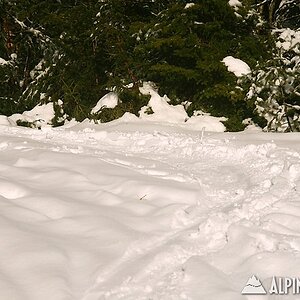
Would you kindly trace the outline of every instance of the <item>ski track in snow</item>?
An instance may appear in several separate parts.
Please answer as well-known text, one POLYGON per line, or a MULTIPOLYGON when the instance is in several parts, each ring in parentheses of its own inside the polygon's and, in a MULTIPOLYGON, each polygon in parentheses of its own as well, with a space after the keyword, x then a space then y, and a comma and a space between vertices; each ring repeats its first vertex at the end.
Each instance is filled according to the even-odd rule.
POLYGON ((250 275, 257 274, 266 285, 273 275, 295 277, 299 276, 300 252, 300 163, 299 142, 295 144, 295 148, 274 142, 266 135, 266 140, 255 141, 256 135, 249 135, 249 140, 242 134, 208 134, 203 138, 200 133, 190 131, 172 132, 159 128, 155 130, 123 130, 122 126, 103 127, 100 131, 88 128, 77 131, 56 129, 39 131, 2 126, 0 136, 0 229, 1 233, 0 262, 0 299, 22 300, 59 299, 97 300, 102 299, 231 299, 248 299, 240 293, 250 275))

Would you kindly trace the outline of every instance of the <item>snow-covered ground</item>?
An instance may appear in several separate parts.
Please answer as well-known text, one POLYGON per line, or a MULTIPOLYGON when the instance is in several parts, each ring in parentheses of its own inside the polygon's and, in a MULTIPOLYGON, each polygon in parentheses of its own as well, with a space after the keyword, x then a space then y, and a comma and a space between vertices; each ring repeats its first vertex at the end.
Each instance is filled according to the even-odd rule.
POLYGON ((92 125, 86 122, 67 128, 44 128, 40 130, 0 125, 0 300, 80 300, 119 299, 137 300, 162 299, 228 300, 247 299, 300 299, 288 295, 273 297, 266 295, 254 296, 240 295, 250 276, 256 275, 267 289, 273 276, 300 277, 300 134, 269 134, 249 130, 242 133, 212 133, 188 129, 176 125, 142 121, 136 122, 115 121, 108 124, 92 125))

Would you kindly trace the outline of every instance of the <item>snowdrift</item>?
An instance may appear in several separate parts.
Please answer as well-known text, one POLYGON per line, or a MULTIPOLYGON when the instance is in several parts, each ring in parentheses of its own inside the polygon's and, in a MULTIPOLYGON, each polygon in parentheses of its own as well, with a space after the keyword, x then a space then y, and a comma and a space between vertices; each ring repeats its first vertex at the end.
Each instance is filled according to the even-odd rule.
MULTIPOLYGON (((119 120, 111 123, 96 125, 86 122, 71 125, 67 128, 44 128, 36 130, 11 126, 2 121, 0 127, 0 224, 1 236, 0 259, 0 299, 23 300, 44 300, 155 299, 236 300, 249 299, 241 293, 251 275, 257 276, 266 290, 273 275, 295 277, 299 275, 300 253, 300 134, 269 134, 250 131, 238 134, 201 132, 178 126, 138 120, 125 121, 119 120)), ((294 299, 292 294, 283 299, 294 299)))

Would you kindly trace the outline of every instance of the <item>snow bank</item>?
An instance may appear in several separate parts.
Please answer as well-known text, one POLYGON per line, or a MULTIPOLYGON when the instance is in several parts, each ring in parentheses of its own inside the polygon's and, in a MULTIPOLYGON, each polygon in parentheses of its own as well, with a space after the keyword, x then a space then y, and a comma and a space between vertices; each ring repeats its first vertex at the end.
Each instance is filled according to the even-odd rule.
POLYGON ((189 118, 183 106, 179 105, 174 106, 169 104, 170 99, 166 95, 162 97, 153 89, 149 83, 144 83, 143 87, 140 88, 141 93, 145 94, 145 95, 149 94, 151 97, 147 107, 142 108, 140 115, 141 120, 145 120, 159 122, 179 123, 183 123, 189 118), (151 109, 153 113, 149 114, 147 112, 148 109, 151 109))
MULTIPOLYGON (((139 122, 143 123, 147 122, 151 123, 155 122, 178 126, 194 130, 199 130, 214 131, 218 132, 225 131, 225 127, 222 122, 225 118, 218 118, 207 115, 209 114, 190 117, 187 114, 183 105, 173 105, 169 104, 170 100, 166 95, 160 96, 151 83, 145 82, 140 89, 140 92, 145 95, 150 95, 150 99, 148 105, 142 108, 138 117, 130 113, 125 113, 120 119, 111 121, 112 124, 130 123, 131 122, 135 123, 139 122)), ((16 126, 18 120, 32 123, 39 128, 46 126, 51 126, 52 119, 54 118, 54 111, 52 102, 45 105, 38 105, 30 111, 26 111, 21 114, 15 114, 7 118, 3 116, 0 116, 0 125, 12 125, 16 126)), ((100 99, 95 107, 90 111, 93 113, 98 113, 103 107, 114 108, 120 101, 116 93, 110 92, 100 99)), ((75 120, 65 122, 64 128, 69 128, 73 126, 80 127, 85 126, 93 121, 88 120, 84 120, 80 126, 75 120)))
POLYGON ((0 283, 0 299, 23 300, 71 300, 188 299, 192 300, 207 299, 241 300, 248 298, 240 293, 254 274, 267 290, 273 275, 295 277, 299 276, 300 254, 300 134, 273 134, 252 132, 234 133, 200 133, 177 125, 168 126, 164 123, 145 122, 137 118, 138 123, 122 123, 114 122, 96 125, 86 121, 70 128, 43 128, 39 130, 6 126, 0 133, 0 260, 1 264, 0 283))
POLYGON ((38 127, 49 126, 51 125, 51 121, 54 117, 55 113, 54 112, 53 103, 47 103, 49 104, 35 106, 32 110, 23 112, 22 114, 15 114, 9 117, 8 120, 15 124, 19 120, 27 122, 31 122, 35 124, 37 128, 38 127))
POLYGON ((0 125, 2 125, 6 126, 10 125, 10 123, 7 117, 6 116, 0 115, 0 125))
POLYGON ((221 121, 226 121, 226 118, 221 118, 215 117, 208 115, 199 115, 197 116, 193 116, 189 118, 186 122, 187 126, 195 130, 204 130, 214 132, 223 132, 227 129, 221 121))
POLYGON ((226 120, 223 118, 218 118, 207 115, 194 116, 190 118, 187 114, 182 104, 174 106, 169 104, 170 100, 166 95, 162 97, 157 93, 150 83, 144 83, 143 87, 140 88, 141 93, 147 95, 147 94, 151 96, 148 106, 142 108, 140 115, 140 119, 144 121, 157 122, 169 123, 176 124, 180 126, 196 130, 200 130, 204 129, 210 131, 224 132, 226 127, 220 122, 226 120), (151 113, 149 115, 149 109, 151 113))
POLYGON ((249 68, 248 64, 241 60, 233 57, 231 56, 226 56, 222 61, 227 67, 229 72, 231 72, 235 74, 235 76, 239 77, 249 74, 251 71, 250 66, 249 68))

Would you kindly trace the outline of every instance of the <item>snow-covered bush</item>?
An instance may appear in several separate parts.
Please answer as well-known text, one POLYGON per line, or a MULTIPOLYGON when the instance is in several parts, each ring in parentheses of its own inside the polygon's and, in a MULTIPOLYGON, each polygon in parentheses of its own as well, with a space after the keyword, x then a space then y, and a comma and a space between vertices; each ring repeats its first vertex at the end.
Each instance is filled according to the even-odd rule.
POLYGON ((300 30, 297 31, 289 29, 278 29, 273 32, 276 42, 273 53, 273 58, 268 60, 264 64, 259 64, 250 77, 251 85, 246 98, 255 102, 256 108, 256 112, 267 120, 267 126, 264 128, 269 131, 279 131, 283 132, 294 131, 300 131, 300 41, 300 30))

